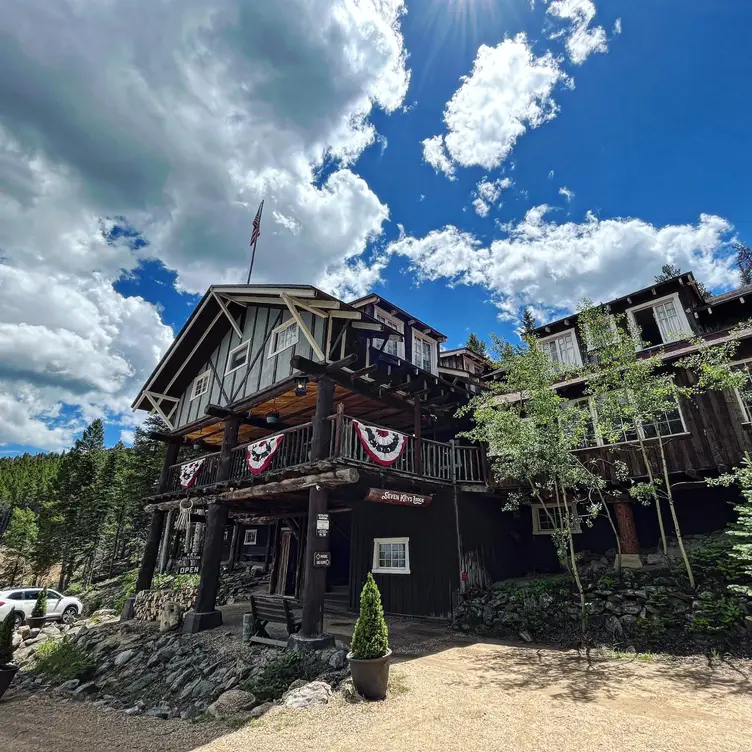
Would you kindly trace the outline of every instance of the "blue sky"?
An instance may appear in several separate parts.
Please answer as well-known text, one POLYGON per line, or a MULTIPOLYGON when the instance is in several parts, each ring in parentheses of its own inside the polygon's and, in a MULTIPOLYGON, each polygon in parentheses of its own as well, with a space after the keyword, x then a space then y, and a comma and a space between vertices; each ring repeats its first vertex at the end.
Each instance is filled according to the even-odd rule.
POLYGON ((140 0, 128 14, 119 0, 98 11, 64 0, 54 14, 42 0, 11 1, 0 39, 0 64, 8 73, 0 87, 0 404, 0 453, 63 448, 92 417, 105 417, 108 441, 129 437, 139 418, 129 413, 130 400, 208 284, 244 280, 251 223, 260 199, 266 200, 255 280, 316 284, 347 298, 373 289, 429 322, 459 346, 471 331, 513 337, 520 309, 529 304, 541 318, 572 308, 581 296, 606 299, 647 284, 666 260, 690 270, 718 291, 737 283, 729 248, 734 238, 751 244, 749 91, 752 69, 745 32, 752 26, 752 6, 732 0, 631 2, 619 0, 402 0, 354 5, 347 0, 296 0, 267 7, 243 0, 174 3, 140 0), (479 191, 491 196, 478 213, 479 191), (46 289, 43 306, 31 292, 46 289))

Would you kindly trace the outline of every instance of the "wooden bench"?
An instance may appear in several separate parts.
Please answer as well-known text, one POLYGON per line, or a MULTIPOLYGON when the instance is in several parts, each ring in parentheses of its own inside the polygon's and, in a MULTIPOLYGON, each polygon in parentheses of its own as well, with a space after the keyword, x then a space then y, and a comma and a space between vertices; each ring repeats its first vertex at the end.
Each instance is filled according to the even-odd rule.
POLYGON ((293 612, 294 601, 288 598, 276 596, 251 595, 250 609, 253 625, 253 631, 249 641, 252 642, 280 647, 286 647, 287 641, 271 639, 265 628, 269 623, 284 624, 289 635, 297 633, 301 626, 301 621, 293 612))

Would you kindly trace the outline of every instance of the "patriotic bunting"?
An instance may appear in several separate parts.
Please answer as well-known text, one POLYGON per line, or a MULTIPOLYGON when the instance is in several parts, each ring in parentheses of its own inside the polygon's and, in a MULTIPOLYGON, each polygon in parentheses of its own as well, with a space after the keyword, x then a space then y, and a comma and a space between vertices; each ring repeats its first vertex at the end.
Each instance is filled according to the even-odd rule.
POLYGON ((203 458, 184 464, 180 468, 180 474, 179 478, 180 486, 184 489, 191 488, 196 482, 200 469, 205 459, 203 458))
POLYGON ((254 475, 259 475, 267 469, 282 443, 284 438, 284 434, 263 439, 248 445, 246 449, 246 461, 249 471, 254 475))
POLYGON ((359 439, 367 454, 378 464, 384 466, 389 466, 395 463, 402 453, 407 443, 407 436, 398 432, 367 425, 353 419, 353 424, 359 439))

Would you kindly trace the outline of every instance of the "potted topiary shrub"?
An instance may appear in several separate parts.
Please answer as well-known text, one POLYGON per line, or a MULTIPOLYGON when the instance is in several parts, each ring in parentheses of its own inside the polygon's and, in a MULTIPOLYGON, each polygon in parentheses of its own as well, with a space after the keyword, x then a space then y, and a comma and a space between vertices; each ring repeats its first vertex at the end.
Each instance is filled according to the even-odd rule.
POLYGON ((46 622, 47 606, 47 590, 45 588, 40 591, 32 611, 31 616, 26 619, 26 624, 31 628, 43 628, 46 622))
POLYGON ((389 663, 392 652, 388 645, 388 629, 385 621, 379 589, 371 573, 369 573, 361 594, 360 611, 354 630, 350 652, 348 656, 354 685, 359 693, 370 700, 380 700, 386 697, 389 673, 389 663))
POLYGON ((19 667, 11 663, 13 652, 12 640, 15 624, 15 612, 13 608, 0 623, 0 699, 11 683, 19 667))

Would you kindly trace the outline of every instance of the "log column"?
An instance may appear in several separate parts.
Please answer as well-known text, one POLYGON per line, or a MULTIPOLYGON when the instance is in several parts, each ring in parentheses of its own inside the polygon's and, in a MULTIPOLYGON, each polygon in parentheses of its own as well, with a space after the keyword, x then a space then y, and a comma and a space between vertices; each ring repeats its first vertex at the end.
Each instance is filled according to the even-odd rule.
MULTIPOLYGON (((302 623, 300 635, 304 638, 322 638, 326 642, 330 638, 323 635, 323 610, 327 571, 327 567, 313 567, 315 554, 329 552, 329 537, 320 537, 316 535, 317 516, 328 511, 328 488, 317 485, 310 489, 305 557, 305 579, 303 593, 303 602, 302 623)), ((334 395, 335 385, 331 378, 324 375, 318 381, 316 408, 312 428, 312 462, 327 458, 329 452, 332 424, 328 417, 334 412, 334 395)))
MULTIPOLYGON (((228 520, 228 509, 224 504, 214 503, 207 508, 203 551, 201 563, 200 577, 194 609, 186 613, 183 625, 183 632, 193 633, 222 626, 222 613, 216 609, 216 599, 218 590, 225 528, 228 520)), ((231 473, 232 451, 237 444, 240 419, 235 416, 229 416, 226 421, 217 474, 217 482, 228 480, 231 473)))
POLYGON ((614 502, 613 507, 621 548, 621 566, 627 568, 640 568, 642 564, 639 554, 640 548, 635 523, 632 504, 626 500, 620 499, 614 502))
MULTIPOLYGON (((136 584, 135 593, 149 589, 152 583, 153 577, 157 564, 158 552, 166 515, 165 511, 155 509, 152 513, 147 541, 144 550, 136 584)), ((182 439, 168 441, 158 487, 158 495, 167 491, 170 467, 177 462, 179 450, 182 444, 182 439)), ((133 619, 135 594, 127 599, 120 619, 124 621, 133 619)))

